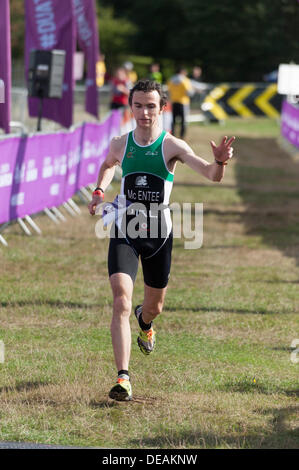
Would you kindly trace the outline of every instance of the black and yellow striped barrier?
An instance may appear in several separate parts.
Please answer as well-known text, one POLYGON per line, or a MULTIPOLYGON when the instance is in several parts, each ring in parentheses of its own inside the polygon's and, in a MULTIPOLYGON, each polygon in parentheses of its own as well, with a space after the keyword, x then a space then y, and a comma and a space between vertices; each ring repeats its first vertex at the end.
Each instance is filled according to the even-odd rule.
POLYGON ((272 118, 279 118, 281 109, 282 96, 277 93, 277 84, 256 84, 252 83, 242 84, 229 84, 223 83, 212 88, 205 97, 202 103, 202 108, 208 119, 220 121, 227 119, 231 116, 239 116, 248 118, 258 116, 266 116, 272 118))

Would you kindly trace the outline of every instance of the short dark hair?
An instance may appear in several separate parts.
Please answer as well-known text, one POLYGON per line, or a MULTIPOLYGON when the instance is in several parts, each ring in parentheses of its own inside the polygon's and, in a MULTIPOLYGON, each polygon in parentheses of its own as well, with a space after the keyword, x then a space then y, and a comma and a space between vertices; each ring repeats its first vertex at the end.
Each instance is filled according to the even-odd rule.
POLYGON ((149 79, 141 79, 136 83, 130 91, 129 99, 129 103, 132 108, 132 105, 133 95, 135 91, 142 91, 145 93, 155 91, 157 91, 160 96, 160 109, 162 109, 167 103, 167 97, 163 92, 161 84, 149 79))

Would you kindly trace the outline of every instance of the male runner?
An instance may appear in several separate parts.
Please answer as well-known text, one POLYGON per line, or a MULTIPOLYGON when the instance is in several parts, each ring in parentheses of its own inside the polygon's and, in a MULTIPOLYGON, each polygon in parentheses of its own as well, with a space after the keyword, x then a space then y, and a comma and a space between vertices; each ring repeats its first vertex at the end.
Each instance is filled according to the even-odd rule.
POLYGON ((109 277, 113 295, 113 312, 111 326, 111 332, 115 361, 118 373, 117 383, 110 389, 109 397, 119 401, 127 401, 132 399, 132 390, 129 375, 129 365, 131 346, 131 332, 129 318, 131 313, 133 288, 137 272, 139 256, 141 258, 144 280, 144 303, 135 308, 135 313, 140 329, 138 344, 142 352, 147 355, 154 351, 156 334, 153 328, 153 320, 162 312, 170 271, 172 243, 172 232, 168 206, 173 180, 175 167, 177 162, 185 163, 195 171, 213 181, 221 181, 227 162, 232 156, 233 150, 231 146, 234 137, 228 140, 225 136, 218 146, 211 140, 215 161, 211 163, 196 155, 186 142, 162 130, 161 125, 161 117, 166 101, 159 83, 148 80, 139 80, 131 90, 129 98, 129 103, 136 121, 136 130, 112 139, 109 152, 100 169, 96 188, 93 194, 93 198, 88 207, 91 215, 95 214, 96 206, 103 201, 105 190, 109 185, 113 178, 116 165, 120 165, 122 169, 121 193, 132 206, 127 209, 128 216, 125 223, 116 224, 115 236, 110 238, 108 261, 109 277), (146 232, 136 238, 126 229, 130 221, 138 211, 129 211, 138 202, 148 210, 144 217, 144 223, 140 223, 140 229, 146 232), (149 209, 152 203, 161 204, 163 209, 159 212, 158 223, 158 236, 148 237, 147 229, 151 215, 149 209))

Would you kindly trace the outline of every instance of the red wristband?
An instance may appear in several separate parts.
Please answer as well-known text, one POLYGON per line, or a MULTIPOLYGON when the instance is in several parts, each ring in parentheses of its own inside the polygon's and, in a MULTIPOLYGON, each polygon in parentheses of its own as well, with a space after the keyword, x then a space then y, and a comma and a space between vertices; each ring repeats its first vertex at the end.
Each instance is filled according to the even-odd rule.
POLYGON ((102 197, 104 200, 104 194, 102 190, 98 189, 97 189, 93 191, 92 195, 94 196, 96 195, 102 197))

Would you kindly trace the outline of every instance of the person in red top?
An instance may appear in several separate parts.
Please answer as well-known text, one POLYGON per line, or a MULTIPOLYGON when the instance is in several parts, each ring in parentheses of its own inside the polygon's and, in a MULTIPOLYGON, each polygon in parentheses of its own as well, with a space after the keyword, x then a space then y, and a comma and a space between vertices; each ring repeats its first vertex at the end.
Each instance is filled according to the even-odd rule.
POLYGON ((123 67, 119 67, 116 71, 114 76, 111 81, 112 89, 112 95, 110 107, 111 109, 115 109, 124 108, 128 106, 128 97, 130 92, 128 78, 127 80, 127 75, 126 71, 123 67))

